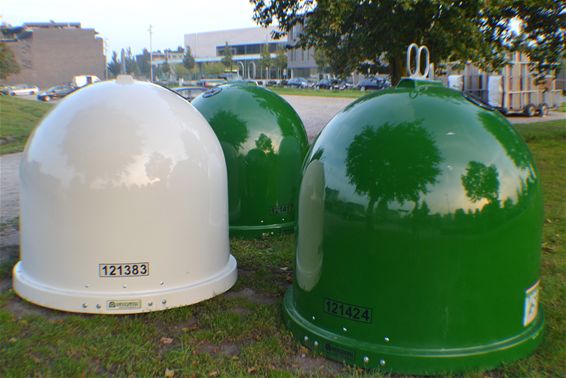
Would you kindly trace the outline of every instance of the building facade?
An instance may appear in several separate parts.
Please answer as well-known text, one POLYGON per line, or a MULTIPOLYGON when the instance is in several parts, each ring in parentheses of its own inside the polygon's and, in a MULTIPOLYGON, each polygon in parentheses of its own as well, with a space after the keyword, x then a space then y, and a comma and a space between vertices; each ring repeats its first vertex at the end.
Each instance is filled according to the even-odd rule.
POLYGON ((23 83, 35 85, 41 88, 45 88, 56 85, 71 82, 74 76, 83 75, 94 75, 104 79, 106 60, 104 53, 104 43, 102 38, 98 38, 95 29, 83 29, 80 23, 51 23, 26 23, 18 27, 4 26, 0 27, 0 42, 5 43, 13 52, 20 67, 20 72, 7 78, 3 82, 10 85, 23 83))
POLYGON ((288 43, 290 48, 287 53, 288 63, 289 77, 318 78, 319 70, 314 57, 314 48, 305 49, 299 48, 293 48, 299 40, 303 29, 302 25, 296 24, 290 31, 288 35, 288 43))
POLYGON ((225 51, 226 45, 231 49, 232 57, 239 74, 245 78, 254 78, 258 79, 263 78, 274 77, 276 71, 273 67, 266 73, 260 65, 261 53, 264 45, 268 46, 271 58, 275 58, 277 50, 286 48, 287 43, 287 39, 284 37, 278 40, 273 39, 271 34, 275 29, 275 27, 269 27, 265 28, 257 27, 252 28, 248 28, 197 33, 185 34, 184 38, 185 46, 189 47, 196 63, 201 65, 207 63, 221 62, 225 51))

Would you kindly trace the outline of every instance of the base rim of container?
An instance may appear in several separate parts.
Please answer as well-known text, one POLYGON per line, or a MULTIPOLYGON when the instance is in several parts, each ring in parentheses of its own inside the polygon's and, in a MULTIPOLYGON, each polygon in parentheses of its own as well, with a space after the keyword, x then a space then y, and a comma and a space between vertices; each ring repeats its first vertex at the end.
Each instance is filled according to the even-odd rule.
POLYGON ((266 234, 271 235, 281 233, 291 232, 295 229, 296 221, 283 223, 263 225, 251 226, 230 226, 229 228, 230 236, 245 237, 253 237, 262 236, 266 234))
POLYGON ((432 374, 468 371, 466 370, 495 368, 505 362, 513 361, 529 355, 542 341, 544 318, 541 310, 532 324, 521 333, 509 339, 475 347, 451 349, 427 349, 405 348, 375 343, 361 342, 349 337, 331 332, 315 325, 300 314, 294 304, 293 295, 293 285, 286 292, 283 302, 283 317, 286 326, 301 344, 329 359, 362 368, 377 369, 391 373, 406 374, 432 374))
POLYGON ((25 272, 21 260, 13 267, 13 289, 22 298, 36 305, 56 310, 77 313, 104 314, 118 315, 159 311, 194 304, 214 297, 228 290, 235 284, 237 277, 237 263, 234 257, 230 255, 227 264, 218 272, 207 279, 181 286, 151 292, 144 294, 137 292, 121 294, 113 294, 105 292, 88 292, 67 290, 45 285, 30 278, 25 272))

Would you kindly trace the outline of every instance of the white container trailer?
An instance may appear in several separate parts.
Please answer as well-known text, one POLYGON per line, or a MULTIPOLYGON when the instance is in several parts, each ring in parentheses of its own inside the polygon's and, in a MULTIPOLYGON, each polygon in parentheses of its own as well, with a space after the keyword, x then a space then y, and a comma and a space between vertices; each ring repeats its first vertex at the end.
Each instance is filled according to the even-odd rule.
MULTIPOLYGON (((536 83, 535 76, 530 70, 532 64, 526 55, 518 52, 510 53, 509 63, 498 71, 489 73, 483 71, 471 64, 466 64, 462 76, 462 90, 475 96, 504 113, 522 113, 528 116, 538 115, 542 116, 547 115, 550 109, 559 107, 561 91, 556 88, 556 79, 552 76, 548 76, 540 83, 536 83)), ((456 83, 455 77, 450 82, 456 83)))

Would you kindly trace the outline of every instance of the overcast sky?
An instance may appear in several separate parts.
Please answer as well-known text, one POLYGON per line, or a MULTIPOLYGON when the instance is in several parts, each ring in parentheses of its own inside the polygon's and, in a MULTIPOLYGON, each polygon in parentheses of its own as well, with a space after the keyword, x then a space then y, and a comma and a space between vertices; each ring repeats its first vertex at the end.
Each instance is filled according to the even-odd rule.
POLYGON ((184 45, 184 34, 198 32, 231 29, 257 26, 252 20, 253 6, 246 0, 160 0, 148 2, 144 1, 116 0, 1 0, 0 14, 2 22, 16 26, 26 22, 47 22, 51 20, 58 22, 80 22, 83 28, 93 28, 108 40, 108 57, 112 51, 130 46, 134 53, 139 53, 144 47, 149 48, 149 24, 153 27, 153 50, 173 49, 184 45))

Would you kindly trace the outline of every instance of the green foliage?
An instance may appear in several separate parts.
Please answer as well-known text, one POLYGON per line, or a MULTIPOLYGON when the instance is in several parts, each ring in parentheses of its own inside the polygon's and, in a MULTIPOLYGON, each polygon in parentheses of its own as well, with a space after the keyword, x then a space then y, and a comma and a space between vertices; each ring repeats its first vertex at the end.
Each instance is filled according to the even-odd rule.
POLYGON ((6 79, 10 74, 16 74, 20 72, 20 67, 16 60, 14 55, 11 49, 4 43, 0 43, 0 79, 6 79))
POLYGON ((287 68, 287 65, 288 61, 286 51, 283 47, 279 46, 278 46, 276 50, 276 56, 273 60, 273 64, 277 69, 279 73, 279 74, 280 79, 282 76, 282 71, 287 68))
POLYGON ((314 50, 314 59, 317 65, 322 73, 326 73, 329 71, 330 65, 330 60, 328 56, 326 51, 320 48, 314 50))
POLYGON ((234 64, 233 59, 233 55, 231 46, 230 48, 227 41, 225 45, 223 57, 221 61, 227 69, 228 67, 231 72, 234 64))
POLYGON ((215 76, 215 77, 223 73, 226 67, 223 63, 215 62, 208 62, 210 63, 206 63, 202 64, 201 69, 203 75, 208 76, 215 76))
POLYGON ((276 1, 250 0, 254 5, 254 20, 263 26, 268 26, 277 21, 282 32, 274 32, 276 37, 286 34, 296 25, 303 25, 304 29, 296 47, 314 47, 324 50, 332 59, 330 63, 331 70, 341 75, 347 75, 356 70, 375 72, 386 63, 394 85, 405 73, 404 61, 406 48, 412 43, 427 45, 431 52, 431 61, 436 64, 452 60, 471 61, 486 69, 500 66, 504 63, 506 50, 517 48, 523 50, 536 63, 539 74, 543 75, 550 69, 555 69, 564 52, 565 38, 563 28, 566 15, 566 6, 561 0, 499 1, 488 2, 480 0, 457 2, 442 0, 386 0, 382 1, 356 0, 308 0, 276 1), (509 21, 515 17, 522 21, 522 33, 516 34, 511 31, 509 21))
POLYGON ((160 65, 161 71, 163 74, 168 75, 171 71, 170 65, 169 64, 166 58, 164 62, 164 63, 160 65))
POLYGON ((190 78, 190 71, 182 64, 177 64, 173 65, 173 73, 174 71, 176 77, 179 78, 187 79, 190 78))
POLYGON ((148 78, 149 78, 150 74, 150 54, 148 50, 144 49, 142 53, 135 56, 136 61, 140 74, 148 78))
POLYGON ((110 75, 114 77, 118 76, 121 72, 121 64, 118 58, 116 51, 113 51, 112 55, 112 59, 110 63, 108 63, 108 71, 110 75))
POLYGON ((0 96, 0 141, 3 141, 0 145, 0 155, 15 152, 22 151, 26 141, 29 135, 39 122, 42 117, 52 108, 52 104, 26 100, 5 96, 0 96))
POLYGON ((192 54, 191 50, 189 46, 188 47, 187 45, 185 54, 183 58, 183 66, 189 71, 193 70, 195 66, 195 60, 192 54))
POLYGON ((137 62, 131 51, 131 47, 128 47, 124 55, 126 73, 130 75, 137 76, 139 76, 141 72, 137 64, 137 62))

